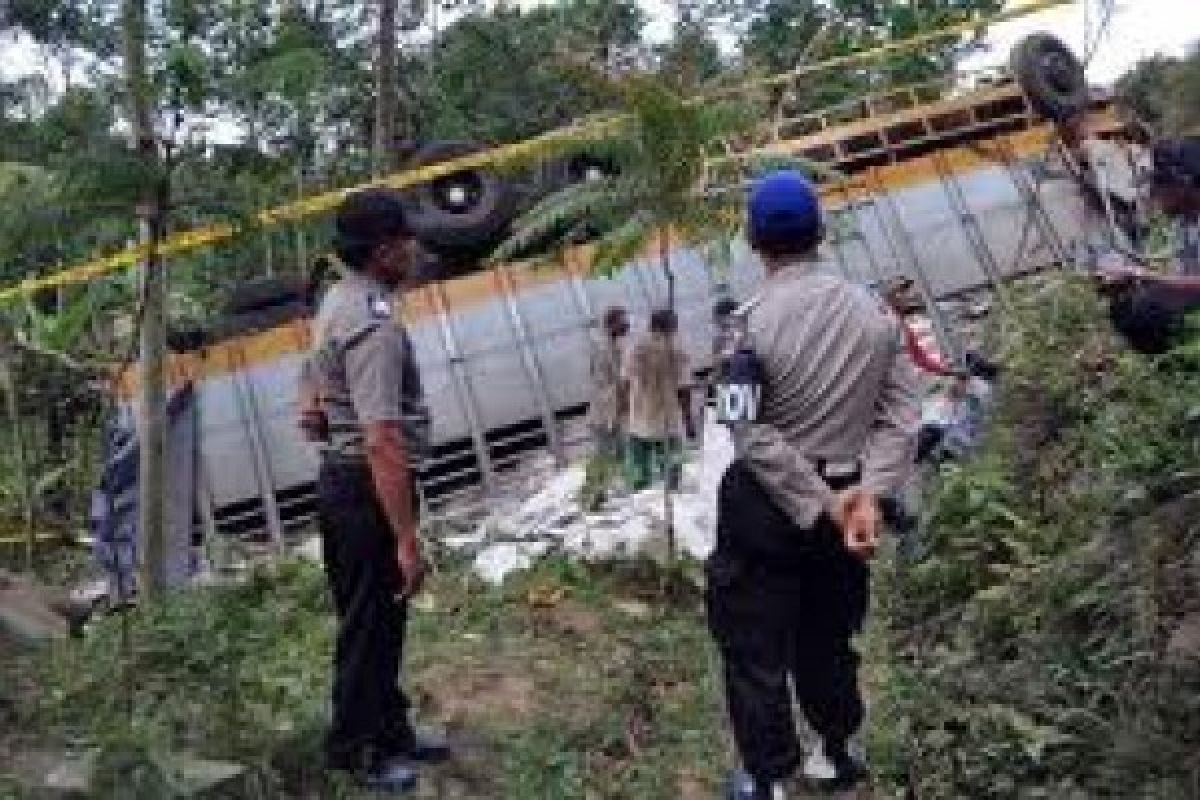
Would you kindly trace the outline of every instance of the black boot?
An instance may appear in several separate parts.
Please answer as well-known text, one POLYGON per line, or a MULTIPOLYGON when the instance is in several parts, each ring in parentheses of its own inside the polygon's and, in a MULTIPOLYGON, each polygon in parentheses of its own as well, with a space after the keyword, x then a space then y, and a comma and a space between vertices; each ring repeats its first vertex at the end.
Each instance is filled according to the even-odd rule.
POLYGON ((836 777, 820 782, 820 788, 825 791, 832 792, 847 791, 856 787, 868 779, 869 773, 865 765, 862 761, 851 755, 845 743, 825 743, 825 755, 836 770, 836 777))
POLYGON ((772 782, 755 779, 743 770, 736 770, 730 776, 724 800, 775 800, 784 796, 780 785, 772 782))
POLYGON ((449 743, 443 738, 426 733, 414 732, 408 747, 404 753, 409 759, 418 762, 430 764, 441 763, 448 760, 454 755, 449 743))

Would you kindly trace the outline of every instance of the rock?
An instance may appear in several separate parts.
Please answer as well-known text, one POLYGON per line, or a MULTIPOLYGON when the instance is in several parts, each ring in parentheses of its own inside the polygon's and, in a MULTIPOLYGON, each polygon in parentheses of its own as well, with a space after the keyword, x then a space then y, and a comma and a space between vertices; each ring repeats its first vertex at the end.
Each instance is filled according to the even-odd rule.
POLYGON ((644 602, 637 600, 620 600, 612 602, 614 609, 628 616, 638 619, 647 619, 652 613, 650 606, 644 602))
POLYGON ((1195 612, 1186 616, 1173 631, 1167 646, 1167 653, 1168 659, 1181 665, 1200 662, 1200 612, 1195 612))
MULTIPOLYGON (((225 796, 246 773, 246 767, 237 764, 205 760, 185 754, 180 753, 167 756, 157 763, 175 789, 173 796, 190 797, 210 797, 225 796)), ((93 750, 82 754, 63 757, 46 775, 44 788, 49 791, 70 796, 89 796, 93 794, 100 752, 93 750)))
POLYGON ((185 796, 202 796, 211 792, 215 795, 217 790, 224 790, 240 780, 246 774, 246 768, 238 764, 205 760, 179 754, 170 759, 169 764, 176 770, 181 792, 185 796))
POLYGON ((528 569, 536 558, 544 554, 549 548, 549 542, 523 542, 519 543, 502 543, 486 548, 477 555, 473 565, 475 572, 488 583, 499 585, 512 572, 528 569))
POLYGON ((91 790, 97 755, 94 751, 80 756, 68 756, 61 761, 46 775, 45 788, 51 791, 69 794, 87 794, 91 790))
POLYGON ((58 639, 67 638, 76 617, 67 596, 58 597, 56 593, 22 576, 0 572, 0 639, 8 640, 19 646, 36 647, 58 639))

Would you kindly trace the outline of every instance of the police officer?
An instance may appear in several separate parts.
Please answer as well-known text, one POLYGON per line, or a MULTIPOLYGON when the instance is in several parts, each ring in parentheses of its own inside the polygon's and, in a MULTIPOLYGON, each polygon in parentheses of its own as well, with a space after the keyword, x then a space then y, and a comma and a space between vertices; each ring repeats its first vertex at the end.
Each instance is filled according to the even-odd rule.
POLYGON ((851 637, 862 627, 868 602, 868 561, 875 549, 879 520, 878 498, 899 488, 912 468, 919 411, 916 376, 896 320, 868 290, 816 270, 816 254, 823 230, 818 200, 810 183, 798 172, 776 172, 753 187, 748 209, 748 238, 766 266, 766 284, 760 295, 739 309, 745 339, 722 374, 729 386, 718 386, 718 404, 728 416, 735 407, 748 417, 732 421, 737 455, 719 486, 717 546, 706 567, 708 621, 723 660, 728 711, 744 770, 731 783, 729 797, 761 800, 783 796, 782 783, 803 761, 793 719, 789 680, 808 721, 820 738, 822 753, 814 753, 804 771, 831 791, 850 788, 866 777, 865 766, 850 753, 849 745, 864 716, 851 637))
POLYGON ((321 462, 318 480, 319 521, 324 563, 338 618, 332 699, 334 716, 325 747, 329 768, 350 771, 373 790, 408 791, 417 781, 410 762, 445 758, 445 745, 417 736, 408 719, 408 701, 398 685, 408 599, 420 590, 426 569, 417 532, 418 503, 413 474, 429 445, 430 419, 410 341, 395 317, 390 297, 414 266, 415 247, 399 197, 391 191, 367 190, 349 196, 336 214, 334 250, 347 269, 347 275, 328 290, 317 315, 309 359, 302 376, 303 425, 309 437, 321 440, 321 462))

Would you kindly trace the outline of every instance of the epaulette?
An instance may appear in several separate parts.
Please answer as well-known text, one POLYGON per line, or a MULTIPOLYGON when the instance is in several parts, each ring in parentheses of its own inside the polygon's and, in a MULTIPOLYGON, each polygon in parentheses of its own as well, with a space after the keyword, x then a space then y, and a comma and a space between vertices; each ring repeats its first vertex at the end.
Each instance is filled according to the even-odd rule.
POLYGON ((378 320, 384 320, 391 319, 393 315, 393 311, 392 304, 385 298, 371 293, 367 298, 368 313, 371 319, 378 320))
POLYGON ((761 293, 753 296, 742 304, 732 312, 732 316, 738 317, 744 319, 761 304, 763 297, 761 293))

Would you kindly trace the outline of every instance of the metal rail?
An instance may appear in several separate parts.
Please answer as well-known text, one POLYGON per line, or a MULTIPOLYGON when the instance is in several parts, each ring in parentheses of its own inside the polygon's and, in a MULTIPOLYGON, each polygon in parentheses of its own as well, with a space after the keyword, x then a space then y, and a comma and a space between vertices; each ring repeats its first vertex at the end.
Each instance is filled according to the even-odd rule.
POLYGON ((480 472, 481 482, 486 493, 493 486, 495 475, 486 438, 486 430, 482 423, 475 393, 469 374, 465 367, 465 357, 460 346, 449 314, 444 285, 440 283, 426 285, 426 291, 429 295, 436 312, 436 320, 442 343, 451 371, 458 402, 466 418, 480 472))

